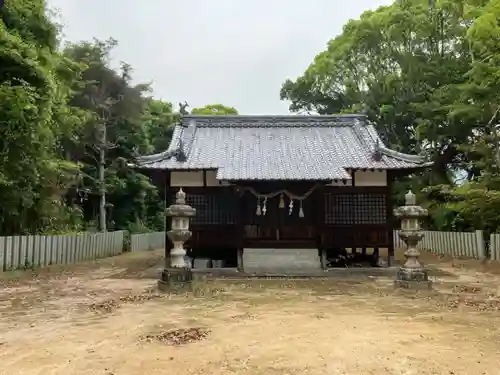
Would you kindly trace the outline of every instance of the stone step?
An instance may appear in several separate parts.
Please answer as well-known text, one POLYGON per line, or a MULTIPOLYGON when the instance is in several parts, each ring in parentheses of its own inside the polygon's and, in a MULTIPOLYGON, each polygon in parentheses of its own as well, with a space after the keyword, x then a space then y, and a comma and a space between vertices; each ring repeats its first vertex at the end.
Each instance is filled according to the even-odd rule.
POLYGON ((317 249, 244 249, 243 258, 243 263, 245 272, 251 272, 255 270, 261 271, 266 270, 270 272, 280 270, 291 270, 316 271, 321 270, 321 264, 317 249))

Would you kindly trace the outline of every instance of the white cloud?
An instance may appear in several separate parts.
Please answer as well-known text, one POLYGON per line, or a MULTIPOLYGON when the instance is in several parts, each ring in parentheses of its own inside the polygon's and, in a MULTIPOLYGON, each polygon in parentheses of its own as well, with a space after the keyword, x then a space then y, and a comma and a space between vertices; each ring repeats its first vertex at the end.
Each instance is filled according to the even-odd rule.
POLYGON ((135 70, 135 79, 140 82, 152 81, 155 95, 175 103, 186 100, 193 108, 210 103, 220 103, 236 107, 242 114, 286 114, 288 105, 279 100, 279 93, 283 79, 299 76, 312 61, 315 55, 324 50, 329 39, 340 33, 343 25, 351 18, 358 17, 362 12, 392 2, 387 0, 352 0, 348 2, 325 0, 255 0, 251 1, 229 0, 100 0, 49 0, 50 5, 60 10, 66 38, 72 41, 89 40, 95 37, 102 39, 113 37, 120 42, 113 56, 116 61, 125 61, 131 64, 135 70))

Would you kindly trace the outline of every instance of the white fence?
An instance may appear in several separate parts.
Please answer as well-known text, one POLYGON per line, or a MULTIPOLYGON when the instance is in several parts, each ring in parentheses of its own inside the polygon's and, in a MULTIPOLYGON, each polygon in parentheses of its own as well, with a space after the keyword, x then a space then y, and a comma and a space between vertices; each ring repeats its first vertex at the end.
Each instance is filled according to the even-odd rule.
MULTIPOLYGON (((427 250, 439 255, 448 255, 454 257, 465 257, 469 258, 482 259, 486 258, 487 254, 485 243, 485 239, 481 230, 473 232, 455 232, 433 231, 424 231, 424 236, 422 240, 418 245, 419 250, 427 250)), ((146 251, 159 249, 165 247, 165 232, 152 232, 154 233, 135 234, 131 235, 131 251, 146 251)), ((494 234, 490 236, 489 259, 496 261, 500 261, 500 234, 494 234)), ((399 230, 394 230, 394 244, 395 248, 401 248, 406 247, 398 235, 399 230)))
MULTIPOLYGON (((421 250, 427 250, 439 255, 446 255, 454 257, 462 257, 480 259, 485 259, 487 255, 483 231, 479 230, 473 232, 456 232, 434 231, 424 231, 424 237, 417 247, 421 250)), ((131 235, 131 251, 143 251, 160 249, 164 247, 165 243, 165 232, 148 233, 131 235)), ((493 234, 490 238, 489 257, 491 260, 500 261, 500 234, 493 234)), ((399 230, 394 230, 394 244, 395 248, 404 248, 405 246, 403 242, 398 235, 399 230)))
POLYGON ((38 236, 39 235, 23 236, 14 236, 0 237, 0 272, 22 268, 41 267, 56 264, 71 264, 83 261, 112 256, 122 253, 124 241, 124 231, 114 231, 116 232, 92 233, 85 233, 70 235, 38 236))
POLYGON ((490 237, 490 260, 496 261, 500 261, 500 234, 492 234, 490 237))
MULTIPOLYGON (((85 233, 70 235, 40 236, 14 236, 0 237, 0 272, 22 268, 41 267, 56 264, 71 264, 83 261, 118 255, 122 253, 124 248, 124 230, 115 232, 95 233, 85 233)), ((484 236, 481 230, 473 232, 456 232, 424 231, 424 237, 418 245, 418 249, 431 251, 436 254, 479 259, 484 259, 487 255, 484 236)), ((131 243, 130 251, 145 251, 163 248, 165 244, 165 232, 152 232, 154 233, 134 234, 130 236, 131 243)), ((491 234, 489 244, 489 260, 500 261, 500 234, 491 234)), ((401 249, 405 246, 398 235, 399 230, 394 230, 394 246, 401 249)))
POLYGON ((165 244, 165 232, 153 232, 151 233, 135 234, 131 235, 131 239, 130 240, 131 244, 130 249, 131 252, 149 250, 154 250, 164 248, 165 244))
MULTIPOLYGON (((424 231, 424 236, 417 246, 418 249, 427 250, 439 255, 448 255, 454 257, 466 257, 478 259, 484 259, 486 256, 486 251, 483 233, 480 229, 474 232, 455 232, 433 231, 424 231)), ((404 242, 399 237, 398 230, 394 230, 394 244, 395 248, 405 248, 404 242)), ((492 258, 494 253, 500 255, 500 235, 493 235, 498 243, 496 246, 490 246, 492 258)))

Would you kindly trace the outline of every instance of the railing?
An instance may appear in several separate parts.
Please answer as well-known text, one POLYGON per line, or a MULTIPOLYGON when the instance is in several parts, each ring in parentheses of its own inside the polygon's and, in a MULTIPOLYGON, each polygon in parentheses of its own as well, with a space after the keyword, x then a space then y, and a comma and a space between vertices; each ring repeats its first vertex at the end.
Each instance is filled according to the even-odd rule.
POLYGON ((0 272, 5 271, 23 268, 41 267, 50 265, 63 264, 69 264, 117 255, 123 252, 124 236, 125 231, 114 231, 116 232, 92 233, 85 233, 69 235, 64 235, 42 236, 37 235, 0 237, 0 272))
POLYGON ((165 232, 154 232, 150 233, 136 234, 131 235, 130 242, 131 242, 130 251, 133 252, 137 251, 154 250, 164 248, 165 244, 165 232))

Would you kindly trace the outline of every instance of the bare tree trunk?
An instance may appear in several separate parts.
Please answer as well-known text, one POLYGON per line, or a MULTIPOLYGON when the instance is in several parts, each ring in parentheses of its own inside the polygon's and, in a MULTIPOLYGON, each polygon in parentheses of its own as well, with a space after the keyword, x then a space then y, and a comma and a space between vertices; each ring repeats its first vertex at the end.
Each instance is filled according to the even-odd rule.
POLYGON ((106 196, 105 173, 105 164, 107 136, 106 131, 106 123, 100 124, 99 135, 100 136, 99 143, 99 164, 98 168, 99 176, 99 192, 100 196, 99 215, 99 225, 100 231, 105 232, 107 229, 106 204, 106 196))

